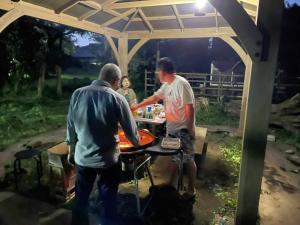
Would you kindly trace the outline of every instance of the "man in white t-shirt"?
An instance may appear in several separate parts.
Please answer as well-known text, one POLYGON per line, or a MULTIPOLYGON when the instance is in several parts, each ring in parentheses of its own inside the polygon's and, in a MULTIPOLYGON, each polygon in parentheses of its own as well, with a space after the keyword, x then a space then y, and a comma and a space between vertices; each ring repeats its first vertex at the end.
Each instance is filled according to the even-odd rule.
MULTIPOLYGON (((161 88, 150 97, 138 104, 132 106, 132 110, 135 110, 157 102, 163 99, 167 123, 167 135, 180 138, 184 149, 184 162, 187 166, 189 179, 188 188, 186 195, 192 197, 196 196, 194 186, 197 168, 194 159, 194 153, 192 140, 195 136, 195 120, 194 105, 195 103, 193 91, 188 81, 183 77, 176 75, 175 69, 172 61, 168 58, 161 58, 158 63, 158 71, 159 79, 162 84, 161 88)), ((178 165, 172 165, 171 172, 170 184, 176 187, 176 183, 178 178, 178 165)))

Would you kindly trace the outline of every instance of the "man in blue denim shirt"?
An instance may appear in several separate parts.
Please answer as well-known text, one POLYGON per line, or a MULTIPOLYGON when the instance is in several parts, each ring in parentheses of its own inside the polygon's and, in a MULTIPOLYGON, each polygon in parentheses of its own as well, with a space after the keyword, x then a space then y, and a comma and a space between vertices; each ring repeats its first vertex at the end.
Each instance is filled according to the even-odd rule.
POLYGON ((72 224, 89 225, 88 212, 88 199, 97 175, 99 175, 98 186, 100 195, 104 205, 104 218, 107 224, 112 224, 116 216, 116 199, 120 176, 120 170, 118 164, 119 153, 118 144, 118 124, 120 124, 129 140, 137 147, 139 144, 137 127, 132 115, 128 104, 125 98, 116 92, 118 88, 121 77, 121 72, 118 66, 114 64, 106 64, 101 70, 99 76, 99 80, 93 81, 91 85, 77 89, 72 95, 69 110, 67 124, 67 142, 69 146, 69 156, 75 152, 75 161, 77 174, 75 192, 76 196, 76 200, 72 218, 72 224))

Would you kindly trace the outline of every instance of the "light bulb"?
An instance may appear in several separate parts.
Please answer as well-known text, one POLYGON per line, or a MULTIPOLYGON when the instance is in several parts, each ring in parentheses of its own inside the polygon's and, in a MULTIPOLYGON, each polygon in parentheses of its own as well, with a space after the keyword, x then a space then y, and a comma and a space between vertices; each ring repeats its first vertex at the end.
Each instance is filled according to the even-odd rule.
POLYGON ((196 7, 199 9, 202 9, 206 4, 207 0, 196 0, 195 5, 196 3, 196 7))

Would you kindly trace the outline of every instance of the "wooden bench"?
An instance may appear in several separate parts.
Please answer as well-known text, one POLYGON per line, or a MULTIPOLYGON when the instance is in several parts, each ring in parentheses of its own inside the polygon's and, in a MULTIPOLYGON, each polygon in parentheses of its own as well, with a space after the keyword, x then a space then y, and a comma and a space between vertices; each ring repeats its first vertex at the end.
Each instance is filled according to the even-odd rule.
POLYGON ((199 171, 200 171, 202 166, 205 159, 206 154, 207 150, 207 141, 206 143, 207 128, 201 127, 196 127, 195 134, 194 146, 195 154, 195 160, 197 167, 197 173, 199 176, 199 171))

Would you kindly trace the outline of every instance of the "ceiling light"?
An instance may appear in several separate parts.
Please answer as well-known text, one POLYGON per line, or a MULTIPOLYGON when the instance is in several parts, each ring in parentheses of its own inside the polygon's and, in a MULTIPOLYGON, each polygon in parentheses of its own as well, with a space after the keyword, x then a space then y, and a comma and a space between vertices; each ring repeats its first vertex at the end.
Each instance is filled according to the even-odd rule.
POLYGON ((206 4, 207 0, 196 0, 196 2, 195 3, 197 8, 200 9, 204 8, 204 7, 206 4))

